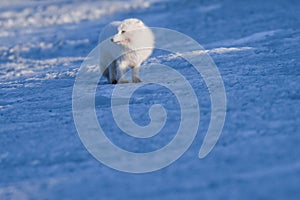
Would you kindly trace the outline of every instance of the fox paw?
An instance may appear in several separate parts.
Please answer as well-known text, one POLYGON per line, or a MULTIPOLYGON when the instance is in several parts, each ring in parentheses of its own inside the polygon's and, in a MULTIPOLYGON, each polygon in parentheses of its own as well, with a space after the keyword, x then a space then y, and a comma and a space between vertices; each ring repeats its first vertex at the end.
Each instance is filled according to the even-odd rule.
POLYGON ((134 83, 138 83, 142 81, 137 77, 133 77, 132 82, 134 83))

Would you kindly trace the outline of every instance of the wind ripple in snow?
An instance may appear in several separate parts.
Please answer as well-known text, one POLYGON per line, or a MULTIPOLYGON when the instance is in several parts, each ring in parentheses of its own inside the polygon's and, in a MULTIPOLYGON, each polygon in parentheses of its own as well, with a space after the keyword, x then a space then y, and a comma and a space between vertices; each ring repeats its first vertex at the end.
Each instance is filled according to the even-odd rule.
POLYGON ((230 39, 216 42, 206 45, 211 47, 222 46, 226 46, 226 47, 230 46, 243 45, 247 43, 260 41, 263 40, 269 36, 272 36, 277 33, 281 31, 279 30, 272 30, 270 31, 266 31, 255 33, 251 35, 237 39, 230 39))
POLYGON ((169 61, 180 57, 194 57, 199 55, 208 54, 224 54, 234 52, 246 51, 253 50, 255 49, 253 47, 249 47, 245 46, 247 47, 222 47, 210 49, 201 50, 197 50, 188 52, 180 53, 169 53, 171 54, 157 56, 149 59, 148 63, 161 63, 161 60, 169 61))

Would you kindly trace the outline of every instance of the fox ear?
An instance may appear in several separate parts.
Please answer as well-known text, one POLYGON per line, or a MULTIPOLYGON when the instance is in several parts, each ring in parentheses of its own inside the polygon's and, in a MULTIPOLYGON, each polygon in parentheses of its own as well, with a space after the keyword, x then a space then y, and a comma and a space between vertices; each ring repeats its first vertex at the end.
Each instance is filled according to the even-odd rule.
POLYGON ((142 24, 144 23, 140 20, 136 19, 136 22, 134 23, 138 24, 142 24))

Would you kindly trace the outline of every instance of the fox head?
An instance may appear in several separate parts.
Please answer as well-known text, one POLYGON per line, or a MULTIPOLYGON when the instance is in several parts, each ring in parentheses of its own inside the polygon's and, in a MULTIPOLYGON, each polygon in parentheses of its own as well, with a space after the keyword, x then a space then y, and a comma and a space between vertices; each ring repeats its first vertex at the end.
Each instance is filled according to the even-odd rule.
POLYGON ((152 32, 151 31, 141 20, 137 19, 127 19, 122 22, 118 28, 118 33, 112 37, 111 41, 120 45, 126 48, 132 49, 135 48, 151 47, 154 43, 154 37, 152 32))

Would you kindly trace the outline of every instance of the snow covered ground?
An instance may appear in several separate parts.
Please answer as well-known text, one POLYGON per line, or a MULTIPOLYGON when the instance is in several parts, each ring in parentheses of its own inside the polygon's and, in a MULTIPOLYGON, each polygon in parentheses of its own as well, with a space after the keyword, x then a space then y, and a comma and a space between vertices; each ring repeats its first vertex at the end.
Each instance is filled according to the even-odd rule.
MULTIPOLYGON (((300 2, 296 0, 268 0, 264 1, 212 0, 193 1, 189 0, 170 0, 84 1, 74 0, 36 1, 6 0, 0 2, 0 199, 173 199, 300 199, 300 193, 300 124, 300 13, 300 2), (187 53, 193 56, 209 53, 216 63, 223 78, 227 95, 227 117, 221 138, 211 153, 205 159, 198 159, 198 152, 208 127, 210 116, 210 100, 206 85, 192 67, 177 55, 166 52, 156 51, 148 62, 165 64, 171 66, 189 79, 198 98, 201 110, 201 118, 200 127, 196 138, 186 153, 172 165, 155 172, 144 174, 128 174, 111 169, 100 163, 90 155, 81 142, 75 128, 72 112, 72 91, 76 74, 83 60, 97 44, 99 34, 104 26, 111 21, 130 17, 140 18, 150 26, 169 28, 184 33, 199 42, 207 50, 187 53)), ((123 148, 135 152, 146 152, 161 148, 171 140, 178 125, 178 103, 170 91, 155 84, 151 84, 140 89, 131 100, 132 117, 140 125, 149 124, 148 109, 152 103, 162 103, 169 112, 171 117, 160 135, 148 139, 133 139, 123 134, 112 121, 107 98, 115 86, 100 83, 97 89, 96 100, 96 111, 104 129, 109 130, 107 135, 114 143, 123 148)), ((146 66, 141 78, 160 77, 159 72, 153 71, 151 75, 146 66)), ((172 77, 164 77, 164 80, 172 81, 172 77)))

